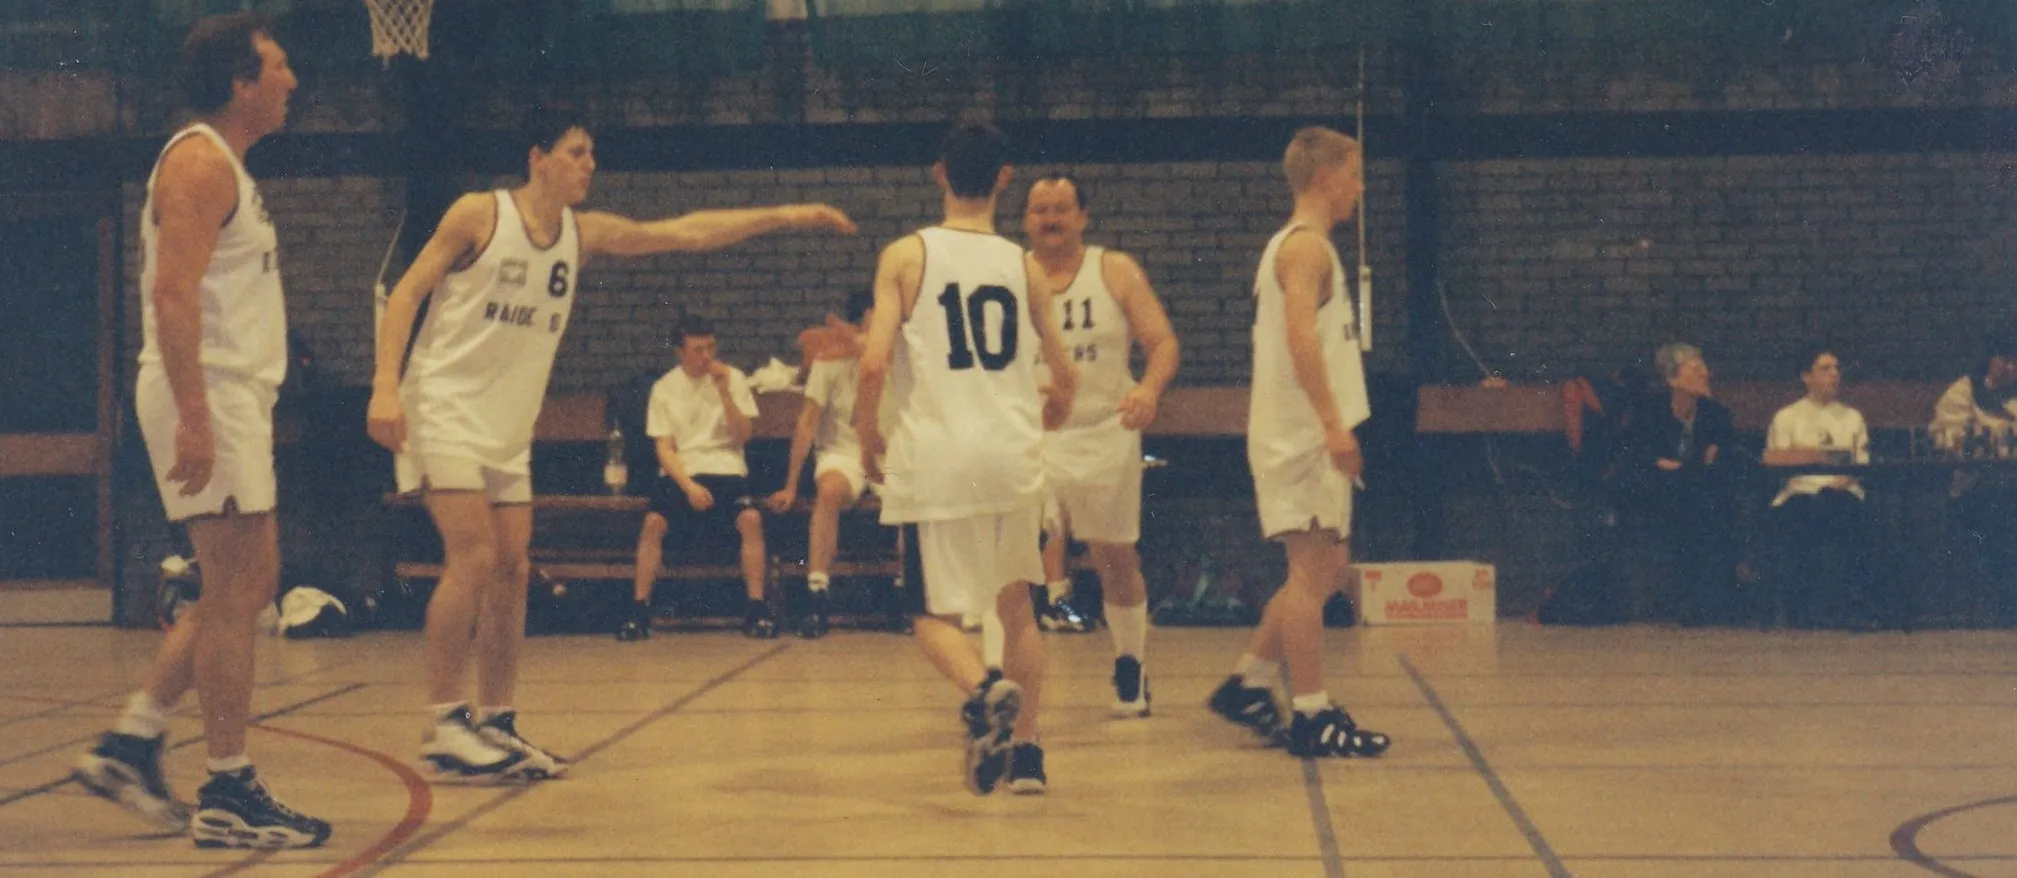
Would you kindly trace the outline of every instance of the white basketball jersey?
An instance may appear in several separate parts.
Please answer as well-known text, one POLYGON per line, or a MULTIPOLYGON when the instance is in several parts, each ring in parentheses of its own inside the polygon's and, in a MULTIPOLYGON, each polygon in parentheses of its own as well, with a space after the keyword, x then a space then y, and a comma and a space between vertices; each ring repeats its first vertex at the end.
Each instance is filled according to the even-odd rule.
POLYGON ((1041 345, 1030 312, 1023 253, 1019 246, 997 235, 933 227, 917 232, 924 245, 924 266, 918 298, 900 330, 890 374, 893 422, 888 432, 883 517, 885 523, 947 520, 997 514, 1034 506, 1043 489, 1041 408, 1034 369, 1041 345))
MULTIPOLYGON (((1256 314, 1253 330, 1254 366, 1251 386, 1248 443, 1250 461, 1256 470, 1324 449, 1325 438, 1322 424, 1297 380, 1286 339, 1285 297, 1276 273, 1276 259, 1282 243, 1300 227, 1294 223, 1274 235, 1263 253, 1255 282, 1256 314)), ((1329 298, 1318 307, 1317 328, 1326 373, 1337 411, 1347 428, 1356 427, 1370 416, 1360 349, 1357 340, 1353 303, 1345 294, 1344 271, 1335 249, 1326 238, 1323 242, 1331 263, 1329 298)))
MULTIPOLYGON (((285 380, 287 355, 285 306, 277 253, 277 234, 255 183, 221 135, 206 124, 197 123, 171 137, 162 155, 189 136, 202 136, 214 142, 231 163, 236 181, 237 202, 221 229, 199 288, 202 329, 200 356, 203 367, 275 389, 285 380)), ((153 293, 158 273, 159 232, 153 191, 160 168, 160 159, 150 175, 140 223, 142 244, 141 299, 143 315, 143 345, 138 361, 143 369, 160 369, 161 360, 153 293)))
POLYGON ((534 246, 509 191, 497 190, 495 227, 486 247, 466 269, 449 273, 435 291, 401 384, 413 452, 471 458, 491 468, 517 473, 527 472, 534 425, 542 405, 557 349, 571 312, 582 255, 574 212, 564 209, 558 239, 547 249, 534 246))
POLYGON ((1092 426, 1118 419, 1118 403, 1137 383, 1128 368, 1132 337, 1126 314, 1108 288, 1102 271, 1104 248, 1088 246, 1082 265, 1068 288, 1054 298, 1063 343, 1077 370, 1079 380, 1072 411, 1065 425, 1067 429, 1092 426))

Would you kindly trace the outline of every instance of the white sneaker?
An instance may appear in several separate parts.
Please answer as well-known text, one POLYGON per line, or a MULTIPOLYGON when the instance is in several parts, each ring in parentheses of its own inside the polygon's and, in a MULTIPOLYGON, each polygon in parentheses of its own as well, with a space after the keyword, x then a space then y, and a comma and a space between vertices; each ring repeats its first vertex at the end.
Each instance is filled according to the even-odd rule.
POLYGON ((524 757, 517 752, 494 745, 475 729, 467 706, 458 709, 433 726, 423 744, 420 757, 441 778, 508 778, 524 757))
POLYGON ((507 772, 510 776, 527 780, 559 779, 566 775, 571 765, 570 761, 534 745, 519 736, 515 729, 515 711, 503 711, 485 720, 476 730, 483 740, 495 747, 512 752, 521 757, 521 761, 507 772))

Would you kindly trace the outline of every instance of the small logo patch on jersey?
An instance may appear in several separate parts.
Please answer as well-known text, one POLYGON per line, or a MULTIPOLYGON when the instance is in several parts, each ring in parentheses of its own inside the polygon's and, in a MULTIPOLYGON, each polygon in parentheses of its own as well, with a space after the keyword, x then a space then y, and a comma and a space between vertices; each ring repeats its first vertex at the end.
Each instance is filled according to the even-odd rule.
POLYGON ((528 265, 526 261, 521 259, 506 259, 501 264, 497 281, 501 284, 521 287, 525 285, 528 271, 528 265))

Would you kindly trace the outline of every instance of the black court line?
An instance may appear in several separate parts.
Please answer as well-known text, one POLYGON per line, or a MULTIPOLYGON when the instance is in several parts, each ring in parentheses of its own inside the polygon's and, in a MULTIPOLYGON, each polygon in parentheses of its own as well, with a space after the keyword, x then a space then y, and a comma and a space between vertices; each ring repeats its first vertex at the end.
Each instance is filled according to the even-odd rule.
POLYGON ((100 707, 117 710, 116 706, 100 704, 104 699, 113 697, 127 690, 117 690, 96 696, 88 700, 66 702, 32 713, 0 719, 0 728, 21 722, 43 718, 59 713, 81 707, 100 707))
POLYGON ((1340 857, 1340 853, 1323 786, 1322 776, 1313 759, 1300 759, 1301 772, 1327 878, 1342 878, 1345 874, 1340 857))
MULTIPOLYGON (((289 714, 308 706, 339 697, 363 688, 368 684, 354 683, 341 688, 271 711, 248 718, 248 724, 261 722, 289 714)), ((0 808, 55 790, 73 782, 68 775, 63 778, 0 797, 0 808)), ((58 744, 0 762, 0 767, 52 752, 77 747, 96 739, 97 735, 93 735, 58 744)), ((201 734, 169 745, 166 750, 171 752, 205 741, 206 737, 201 734)))
MULTIPOLYGON (((739 676, 790 649, 794 644, 782 643, 707 681, 699 687, 590 746, 575 753, 571 758, 576 763, 584 762, 659 720, 672 714, 739 676)), ((397 863, 537 788, 538 782, 510 789, 433 831, 409 841, 355 874, 374 877, 397 863)))
POLYGON ((2001 805, 2017 804, 2017 796, 2003 796, 1964 804, 1935 811, 1911 819, 1897 827, 1890 837, 1889 842, 1898 859, 1947 878, 1974 878, 1971 874, 1953 868, 1947 864, 1956 861, 1977 859, 1970 857, 1950 856, 1936 859, 1925 854, 1918 846, 1918 834, 1928 826, 1959 813, 2001 805))
POLYGON ((1571 875, 1537 827, 1515 801, 1510 792, 1485 759, 1482 752, 1426 680, 1416 669, 1406 655, 1396 655, 1397 661, 1455 737, 1466 755, 1542 862, 1552 878, 1567 878, 1571 875))

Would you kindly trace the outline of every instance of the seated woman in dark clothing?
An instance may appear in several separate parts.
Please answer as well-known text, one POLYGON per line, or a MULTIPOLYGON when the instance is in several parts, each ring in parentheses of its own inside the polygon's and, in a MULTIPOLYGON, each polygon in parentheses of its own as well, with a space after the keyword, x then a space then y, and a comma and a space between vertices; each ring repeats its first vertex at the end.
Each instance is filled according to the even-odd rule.
POLYGON ((1710 398, 1710 371, 1698 347, 1674 342, 1659 349, 1654 361, 1668 392, 1641 401, 1626 414, 1621 430, 1616 488, 1634 586, 1635 619, 1672 619, 1690 626, 1731 621, 1738 552, 1735 468, 1742 457, 1729 409, 1710 398))

